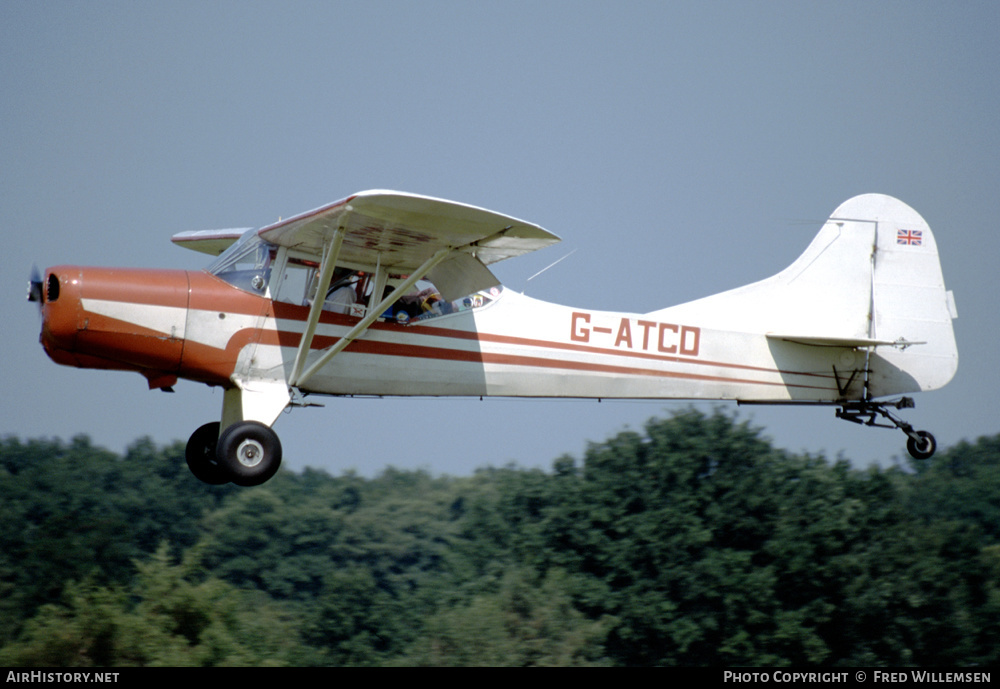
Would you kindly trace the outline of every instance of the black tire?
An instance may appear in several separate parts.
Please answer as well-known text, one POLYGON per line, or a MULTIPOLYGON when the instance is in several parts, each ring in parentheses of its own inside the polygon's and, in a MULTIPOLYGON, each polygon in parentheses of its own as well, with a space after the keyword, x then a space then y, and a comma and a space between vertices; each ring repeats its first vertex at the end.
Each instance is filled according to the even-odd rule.
POLYGON ((277 435, 270 427, 256 421, 246 421, 233 424, 224 430, 219 438, 216 453, 216 461, 228 475, 233 483, 240 486, 257 486, 269 480, 279 469, 282 455, 281 445, 277 435))
POLYGON ((907 441, 907 449, 912 458, 919 460, 925 460, 931 457, 936 451, 936 441, 933 435, 925 431, 915 431, 920 438, 919 442, 910 436, 907 441))
POLYGON ((216 460, 220 426, 220 422, 212 422, 199 427, 191 436, 186 447, 186 462, 192 474, 202 482, 213 485, 220 485, 230 482, 230 477, 218 464, 216 460))

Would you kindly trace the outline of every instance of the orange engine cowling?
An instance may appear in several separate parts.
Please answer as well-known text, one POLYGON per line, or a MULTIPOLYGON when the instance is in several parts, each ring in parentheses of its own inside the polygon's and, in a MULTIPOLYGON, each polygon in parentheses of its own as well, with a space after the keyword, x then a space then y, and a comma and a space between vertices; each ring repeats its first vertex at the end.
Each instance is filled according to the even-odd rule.
POLYGON ((42 285, 42 324, 41 342, 46 352, 55 362, 76 367, 138 371, 147 377, 151 387, 168 387, 174 383, 182 360, 189 295, 189 277, 187 271, 56 266, 47 270, 42 285))

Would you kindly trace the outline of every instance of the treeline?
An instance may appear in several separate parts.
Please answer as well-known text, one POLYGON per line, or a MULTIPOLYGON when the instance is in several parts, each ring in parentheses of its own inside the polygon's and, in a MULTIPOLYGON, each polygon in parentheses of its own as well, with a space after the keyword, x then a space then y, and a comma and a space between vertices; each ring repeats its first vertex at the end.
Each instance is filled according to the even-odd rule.
POLYGON ((689 410, 590 446, 582 460, 560 457, 548 472, 510 467, 481 470, 469 477, 435 477, 420 471, 387 470, 374 479, 316 471, 282 472, 265 486, 249 489, 203 485, 187 473, 182 443, 162 447, 141 439, 121 456, 93 446, 84 436, 63 442, 6 438, 0 443, 0 664, 8 666, 238 665, 991 665, 1000 660, 1000 435, 960 444, 914 467, 856 470, 848 462, 788 454, 730 415, 689 410))

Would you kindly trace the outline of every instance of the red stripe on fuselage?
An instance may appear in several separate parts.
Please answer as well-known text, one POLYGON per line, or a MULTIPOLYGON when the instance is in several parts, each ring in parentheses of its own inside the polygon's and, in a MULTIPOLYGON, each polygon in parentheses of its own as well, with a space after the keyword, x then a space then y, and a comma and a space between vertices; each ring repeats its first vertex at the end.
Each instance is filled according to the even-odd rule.
MULTIPOLYGON (((474 342, 484 342, 525 347, 534 347, 607 356, 612 356, 670 363, 692 364, 702 366, 812 377, 832 380, 835 376, 826 373, 793 371, 734 363, 617 349, 609 349, 588 345, 553 341, 476 331, 470 331, 418 324, 402 325, 389 322, 376 322, 370 328, 374 330, 403 335, 422 335, 474 342)), ((275 315, 282 320, 306 321, 307 308, 275 302, 275 315)), ((320 322, 335 325, 352 327, 361 319, 344 315, 324 312, 320 322)), ((297 346, 300 333, 293 331, 281 331, 282 346, 297 346)), ((322 338, 317 335, 312 344, 312 349, 324 349, 340 338, 322 338), (328 342, 319 345, 324 339, 328 342)))
MULTIPOLYGON (((833 391, 832 386, 796 384, 777 381, 766 381, 723 376, 663 370, 593 362, 570 361, 523 354, 502 354, 474 350, 359 339, 354 341, 345 348, 345 353, 427 359, 484 364, 533 367, 596 373, 619 374, 743 384, 747 384, 833 391)), ((286 331, 267 331, 261 334, 259 344, 277 346, 296 346, 299 335, 286 331), (283 336, 290 338, 282 342, 283 336)), ((331 336, 315 336, 312 345, 313 350, 323 350, 337 343, 342 338, 331 336)), ((683 363, 706 363, 692 360, 675 359, 683 363)), ((758 368, 759 371, 774 372, 758 368)), ((655 360, 661 357, 649 356, 655 360)))
MULTIPOLYGON (((533 367, 586 372, 671 378, 717 382, 791 387, 807 389, 832 390, 829 386, 815 386, 799 384, 790 384, 779 381, 765 381, 673 371, 588 362, 569 361, 535 356, 491 353, 487 352, 361 340, 356 340, 343 351, 360 354, 394 356, 404 358, 418 358, 500 365, 533 367)), ((330 346, 341 338, 324 338, 330 343, 322 347, 330 346)))

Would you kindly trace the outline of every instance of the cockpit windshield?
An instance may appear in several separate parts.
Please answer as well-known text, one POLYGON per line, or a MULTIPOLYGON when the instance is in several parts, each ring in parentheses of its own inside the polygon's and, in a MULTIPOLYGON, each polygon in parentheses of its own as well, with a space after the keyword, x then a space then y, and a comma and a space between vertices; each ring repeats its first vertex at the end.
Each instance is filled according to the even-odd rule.
POLYGON ((276 247, 260 237, 255 229, 245 233, 232 245, 208 266, 208 271, 236 287, 248 291, 260 294, 265 293, 270 277, 270 266, 276 252, 276 247))

